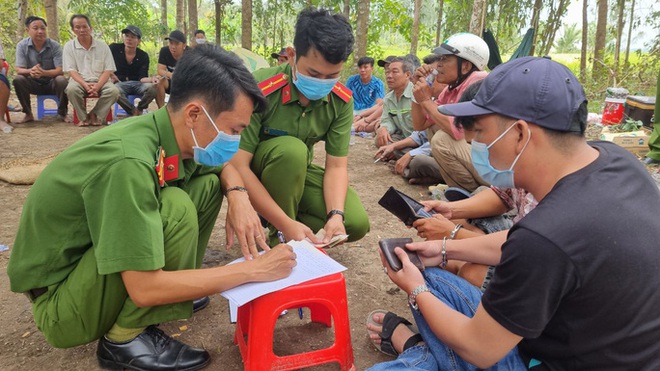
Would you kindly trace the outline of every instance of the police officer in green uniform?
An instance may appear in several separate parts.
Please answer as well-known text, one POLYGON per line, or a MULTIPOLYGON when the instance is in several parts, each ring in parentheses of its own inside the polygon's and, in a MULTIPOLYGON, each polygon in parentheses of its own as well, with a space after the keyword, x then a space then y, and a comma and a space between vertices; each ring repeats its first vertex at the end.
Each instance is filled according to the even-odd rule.
POLYGON ((25 293, 31 301, 36 325, 53 347, 72 347, 99 339, 97 354, 100 366, 113 369, 160 370, 197 370, 210 362, 209 352, 189 346, 170 338, 156 327, 158 323, 191 317, 193 299, 220 292, 247 282, 276 280, 287 276, 295 264, 295 253, 285 244, 269 249, 257 214, 251 206, 241 176, 230 164, 220 168, 237 150, 241 132, 248 124, 251 113, 263 111, 266 103, 255 81, 239 59, 215 46, 198 46, 181 58, 172 82, 172 92, 168 106, 151 114, 131 118, 87 136, 64 151, 49 164, 34 184, 26 200, 8 268, 12 291, 25 293), (204 270, 199 268, 222 202, 223 188, 228 200, 228 243, 238 237, 247 262, 204 270), (256 244, 269 251, 258 256, 256 244))
POLYGON ((288 47, 286 51, 290 63, 267 69, 258 70, 254 74, 268 102, 266 112, 253 114, 248 127, 242 135, 239 151, 232 161, 242 176, 250 193, 250 198, 255 208, 271 225, 271 242, 275 239, 276 230, 282 231, 287 240, 301 240, 307 237, 316 242, 320 242, 313 235, 321 228, 325 229, 326 236, 323 242, 327 242, 333 235, 348 233, 350 242, 362 238, 369 230, 368 217, 355 191, 348 187, 347 159, 353 115, 353 101, 351 91, 338 82, 343 65, 352 51, 354 39, 351 26, 342 16, 323 9, 310 9, 303 10, 298 16, 293 48, 288 47), (325 169, 312 163, 314 143, 325 141, 325 169))

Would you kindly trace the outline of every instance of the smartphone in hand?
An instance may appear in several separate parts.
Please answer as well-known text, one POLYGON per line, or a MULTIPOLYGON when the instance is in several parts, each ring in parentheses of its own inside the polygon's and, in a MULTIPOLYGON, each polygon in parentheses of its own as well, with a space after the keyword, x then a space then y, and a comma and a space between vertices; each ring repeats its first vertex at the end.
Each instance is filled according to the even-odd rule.
POLYGON ((405 245, 413 242, 412 238, 388 238, 379 240, 379 246, 392 270, 396 272, 402 269, 402 263, 401 261, 394 252, 395 247, 401 247, 407 254, 412 263, 421 271, 424 271, 424 266, 417 253, 406 248, 405 245))

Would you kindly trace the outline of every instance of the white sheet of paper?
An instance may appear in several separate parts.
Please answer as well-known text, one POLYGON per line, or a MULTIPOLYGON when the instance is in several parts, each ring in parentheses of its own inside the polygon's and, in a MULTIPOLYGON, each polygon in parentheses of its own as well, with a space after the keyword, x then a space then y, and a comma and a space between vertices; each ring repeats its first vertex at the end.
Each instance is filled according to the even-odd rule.
MULTIPOLYGON (((307 241, 289 241, 288 243, 293 249, 296 254, 297 265, 293 269, 291 274, 287 277, 276 281, 264 282, 252 282, 241 285, 221 293, 222 296, 229 300, 230 308, 230 322, 236 322, 237 307, 245 304, 254 299, 269 293, 297 284, 344 271, 345 267, 320 251, 307 241)), ((244 258, 240 258, 228 264, 233 264, 244 260, 244 258)))

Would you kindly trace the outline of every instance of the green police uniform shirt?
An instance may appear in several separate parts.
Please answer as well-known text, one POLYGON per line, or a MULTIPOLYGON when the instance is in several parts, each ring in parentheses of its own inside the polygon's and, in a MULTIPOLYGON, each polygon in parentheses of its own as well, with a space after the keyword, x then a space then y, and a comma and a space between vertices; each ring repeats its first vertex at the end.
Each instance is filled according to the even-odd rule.
POLYGON ((8 269, 12 292, 20 292, 56 284, 66 279, 86 251, 94 246, 100 276, 128 270, 154 270, 164 267, 164 240, 159 198, 161 186, 155 169, 157 150, 162 146, 166 156, 174 162, 167 169, 170 181, 164 186, 184 187, 190 178, 213 172, 218 173, 220 169, 198 165, 192 159, 182 160, 167 111, 163 108, 151 114, 135 117, 96 132, 77 142, 57 156, 44 170, 34 184, 25 202, 8 269))
POLYGON ((323 98, 315 101, 310 101, 306 107, 302 106, 299 100, 300 94, 292 81, 292 70, 289 63, 276 67, 258 70, 253 73, 255 78, 260 84, 268 102, 267 111, 261 114, 254 113, 251 117, 250 123, 241 136, 240 148, 254 154, 259 143, 277 136, 287 135, 297 137, 306 144, 309 150, 309 164, 313 160, 313 145, 321 140, 325 141, 325 150, 327 154, 338 157, 344 157, 348 155, 349 143, 353 117, 353 100, 349 89, 341 86, 338 94, 336 86, 332 92, 323 98), (285 85, 271 92, 264 88, 263 82, 281 73, 285 73, 285 85), (349 93, 341 99, 340 93, 349 93))

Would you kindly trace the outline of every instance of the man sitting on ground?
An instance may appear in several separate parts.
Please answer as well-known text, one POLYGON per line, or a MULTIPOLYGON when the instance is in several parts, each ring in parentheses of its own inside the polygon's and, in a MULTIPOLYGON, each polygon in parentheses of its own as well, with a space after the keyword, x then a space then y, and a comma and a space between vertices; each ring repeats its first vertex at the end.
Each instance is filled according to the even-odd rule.
POLYGON ((478 36, 467 33, 461 33, 450 36, 445 42, 432 51, 439 56, 436 81, 448 85, 440 94, 435 102, 431 99, 433 92, 426 79, 434 70, 428 65, 421 66, 415 73, 415 87, 413 91, 416 102, 412 106, 413 123, 415 130, 424 130, 429 128, 432 153, 440 168, 442 177, 448 186, 461 188, 469 192, 473 192, 480 186, 488 186, 486 182, 480 178, 470 161, 470 146, 464 137, 464 133, 452 124, 453 118, 443 115, 437 111, 437 106, 443 104, 456 103, 464 90, 474 82, 483 79, 487 74, 484 69, 489 58, 489 52, 487 44, 478 36))
POLYGON ((59 102, 58 109, 58 119, 67 122, 72 122, 71 118, 67 117, 68 103, 68 98, 65 92, 68 82, 63 75, 62 60, 62 49, 58 43, 47 37, 47 25, 45 19, 31 15, 25 21, 28 37, 20 41, 16 47, 16 60, 15 64, 16 74, 13 81, 16 94, 25 114, 22 122, 29 122, 34 120, 31 104, 30 94, 41 95, 56 95, 59 102))
POLYGON ((117 71, 110 76, 112 80, 120 91, 120 96, 118 100, 119 105, 130 115, 141 115, 142 113, 156 97, 157 91, 156 87, 150 82, 141 82, 142 78, 148 80, 150 60, 148 54, 138 47, 141 41, 142 31, 136 26, 130 25, 122 30, 123 38, 123 43, 114 43, 109 46, 113 56, 117 71), (128 95, 139 95, 140 101, 136 107, 133 102, 128 100, 128 95))
POLYGON ((660 192, 644 166, 627 151, 610 142, 587 142, 584 137, 587 124, 587 102, 583 88, 568 68, 546 58, 522 57, 498 66, 485 80, 476 97, 470 102, 440 106, 445 115, 475 116, 476 135, 472 143, 472 160, 479 173, 497 187, 518 187, 528 190, 539 202, 537 207, 511 228, 504 244, 486 252, 473 249, 452 252, 442 241, 413 242, 405 246, 418 253, 427 268, 422 274, 399 246, 394 251, 404 268, 394 273, 383 259, 388 276, 409 295, 409 300, 420 334, 415 335, 402 318, 379 311, 371 316, 370 337, 380 348, 398 356, 398 360, 374 366, 372 370, 385 370, 412 364, 424 370, 469 370, 495 367, 499 370, 593 370, 612 369, 651 370, 660 369, 660 316, 656 313, 660 303, 660 276, 657 272, 660 256, 656 231, 660 230, 660 192), (477 288, 438 267, 455 258, 468 259, 470 255, 490 256, 483 263, 497 265, 491 282, 483 295, 477 288), (635 233, 631 233, 625 220, 635 220, 635 233), (603 205, 614 205, 616 212, 604 212, 603 205))
POLYGON ((71 18, 69 23, 76 37, 65 44, 63 54, 63 70, 69 73, 70 79, 66 89, 66 93, 76 112, 79 122, 78 126, 85 126, 92 125, 96 126, 106 124, 106 118, 113 104, 117 102, 119 91, 110 80, 110 76, 116 70, 111 52, 107 44, 92 37, 92 30, 88 16, 81 14, 74 14, 71 18), (85 98, 98 98, 97 103, 88 114, 85 103, 85 98))
POLYGON ((373 75, 374 59, 369 57, 361 57, 358 61, 358 69, 359 73, 348 78, 346 85, 353 92, 354 106, 354 115, 361 118, 363 112, 377 104, 382 104, 385 93, 383 82, 377 77, 373 75))
POLYGON ((165 104, 165 96, 170 93, 170 82, 178 61, 189 48, 187 46, 187 40, 183 32, 174 29, 165 40, 168 40, 168 46, 165 46, 160 49, 159 53, 157 69, 157 75, 152 82, 156 85, 157 89, 156 103, 160 109, 165 104))
POLYGON ((380 126, 376 131, 375 143, 378 148, 386 145, 409 137, 413 131, 411 109, 413 85, 410 79, 413 72, 412 62, 402 57, 395 57, 385 64, 386 81, 388 86, 389 91, 384 98, 383 109, 380 126))

